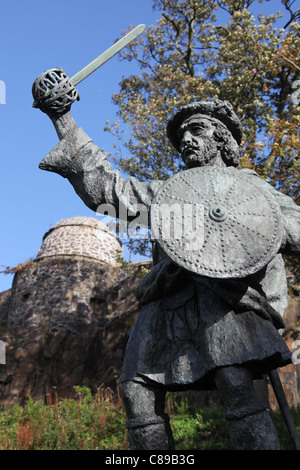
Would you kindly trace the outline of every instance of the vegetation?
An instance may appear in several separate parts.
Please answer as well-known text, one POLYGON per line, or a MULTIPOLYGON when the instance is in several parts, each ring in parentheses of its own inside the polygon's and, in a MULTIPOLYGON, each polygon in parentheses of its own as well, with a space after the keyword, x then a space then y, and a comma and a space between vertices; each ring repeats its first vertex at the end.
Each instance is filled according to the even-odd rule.
POLYGON ((0 414, 0 450, 92 450, 127 449, 126 437, 124 433, 125 425, 125 416, 119 400, 113 400, 113 395, 109 389, 100 388, 96 396, 92 396, 89 387, 75 387, 78 393, 78 399, 67 399, 59 400, 50 393, 47 399, 47 404, 43 401, 34 401, 30 396, 24 407, 17 404, 5 406, 0 414))
POLYGON ((29 266, 33 265, 37 262, 32 258, 30 258, 23 263, 19 263, 17 266, 13 267, 1 265, 0 266, 1 267, 5 268, 4 270, 0 270, 0 273, 7 274, 14 274, 29 266))
MULTIPOLYGON (((46 402, 29 399, 23 407, 18 404, 8 405, 3 408, 0 413, 0 450, 128 450, 125 426, 126 417, 119 396, 114 395, 109 389, 100 388, 97 394, 93 396, 87 387, 75 387, 78 393, 78 399, 52 399, 50 394, 46 402)), ((171 418, 171 423, 177 450, 230 450, 232 446, 221 410, 216 406, 209 409, 199 410, 189 403, 185 395, 180 400, 172 394, 168 398, 166 406, 171 418)), ((280 436, 282 449, 292 449, 291 445, 280 413, 275 413, 273 417, 280 436)), ((299 432, 300 428, 300 412, 294 410, 294 418, 299 432)))

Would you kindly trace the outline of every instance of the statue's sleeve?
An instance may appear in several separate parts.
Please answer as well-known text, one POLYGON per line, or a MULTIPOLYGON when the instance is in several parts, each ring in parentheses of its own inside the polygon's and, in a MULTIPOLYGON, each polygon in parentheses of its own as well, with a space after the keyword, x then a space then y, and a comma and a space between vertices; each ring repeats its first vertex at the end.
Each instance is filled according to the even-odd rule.
POLYGON ((138 210, 137 206, 149 208, 152 201, 158 189, 162 182, 157 180, 146 182, 141 182, 136 177, 123 178, 121 174, 118 170, 113 170, 111 165, 106 157, 81 128, 76 127, 71 133, 67 134, 51 152, 44 158, 39 167, 45 170, 55 172, 68 179, 73 186, 76 192, 87 206, 94 211, 101 212, 101 205, 109 204, 114 206, 116 217, 121 217, 123 208, 126 208, 129 213, 136 214, 138 210))
POLYGON ((278 203, 280 207, 283 218, 285 231, 281 251, 288 254, 300 253, 300 207, 294 202, 292 198, 276 190, 271 184, 265 183, 266 187, 271 191, 278 203))

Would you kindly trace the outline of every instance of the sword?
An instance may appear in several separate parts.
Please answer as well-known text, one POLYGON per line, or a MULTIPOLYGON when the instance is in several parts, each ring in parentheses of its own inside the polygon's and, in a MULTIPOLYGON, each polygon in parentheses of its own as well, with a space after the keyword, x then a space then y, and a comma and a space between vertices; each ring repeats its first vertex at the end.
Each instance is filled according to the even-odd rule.
POLYGON ((146 25, 140 24, 119 40, 108 49, 70 78, 65 73, 62 69, 58 67, 44 72, 37 77, 33 84, 32 91, 34 100, 33 107, 48 111, 62 111, 70 106, 72 102, 79 99, 79 94, 75 87, 78 84, 95 71, 140 35, 142 34, 145 29, 146 25))
POLYGON ((119 40, 108 49, 87 65, 73 76, 70 80, 74 86, 75 86, 82 81, 101 66, 130 43, 140 35, 142 34, 145 29, 145 24, 140 24, 119 40))
POLYGON ((284 420, 291 440, 295 450, 300 450, 300 441, 293 419, 281 382, 277 369, 269 372, 269 377, 282 414, 284 420))

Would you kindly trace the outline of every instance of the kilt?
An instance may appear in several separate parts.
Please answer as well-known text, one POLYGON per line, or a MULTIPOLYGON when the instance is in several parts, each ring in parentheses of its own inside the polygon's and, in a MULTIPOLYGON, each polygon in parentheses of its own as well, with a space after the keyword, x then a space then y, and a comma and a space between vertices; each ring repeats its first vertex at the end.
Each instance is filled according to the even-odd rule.
POLYGON ((221 367, 242 365, 252 370, 254 379, 260 378, 270 370, 283 366, 291 362, 291 353, 278 330, 284 325, 280 316, 252 289, 237 295, 239 288, 238 282, 217 283, 214 287, 210 281, 203 280, 190 284, 179 292, 153 301, 143 306, 129 338, 123 364, 122 381, 137 380, 145 383, 149 382, 164 386, 170 390, 192 389, 207 390, 214 388, 214 372, 221 367), (236 295, 229 295, 234 291, 236 295))

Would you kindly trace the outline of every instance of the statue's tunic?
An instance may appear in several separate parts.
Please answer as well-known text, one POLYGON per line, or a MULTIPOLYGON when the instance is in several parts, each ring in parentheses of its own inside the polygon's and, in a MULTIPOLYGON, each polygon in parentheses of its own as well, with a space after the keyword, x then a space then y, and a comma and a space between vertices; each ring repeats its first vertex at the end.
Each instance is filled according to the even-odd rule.
MULTIPOLYGON (((278 330, 284 327, 283 315, 287 305, 287 288, 284 264, 280 252, 262 271, 241 279, 217 280, 191 273, 173 264, 156 246, 153 253, 154 267, 138 286, 136 294, 141 306, 141 311, 130 336, 124 360, 122 380, 150 381, 164 385, 169 389, 192 388, 205 389, 213 387, 212 377, 215 369, 223 366, 243 364, 252 369, 256 379, 272 369, 291 363, 291 354, 278 330)), ((137 203, 148 209, 163 181, 140 182, 135 177, 123 178, 119 171, 113 169, 105 156, 81 129, 75 128, 45 158, 39 166, 43 169, 56 172, 69 180, 77 193, 88 207, 95 211, 103 204, 113 204, 118 218, 124 208, 135 214, 137 203)), ((299 253, 300 245, 300 208, 288 197, 277 191, 271 185, 264 183, 278 201, 283 216, 285 231, 282 247, 283 251, 299 253)), ((240 170, 248 173, 250 178, 257 178, 256 173, 248 170, 240 170)))

